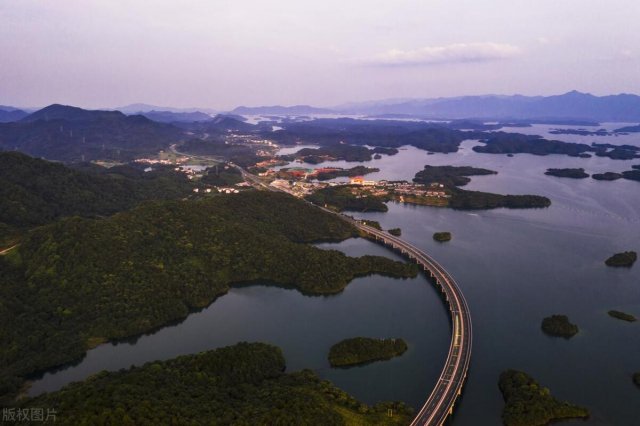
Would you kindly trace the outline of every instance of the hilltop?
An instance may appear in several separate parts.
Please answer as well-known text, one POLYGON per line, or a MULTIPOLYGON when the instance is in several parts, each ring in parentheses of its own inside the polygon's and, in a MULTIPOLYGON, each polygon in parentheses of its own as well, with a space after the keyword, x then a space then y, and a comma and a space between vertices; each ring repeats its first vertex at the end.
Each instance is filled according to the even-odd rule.
POLYGON ((128 116, 118 111, 95 111, 69 106, 54 104, 37 111, 16 122, 0 124, 0 150, 18 150, 33 156, 69 162, 97 159, 111 159, 125 161, 142 154, 154 153, 182 139, 183 130, 168 124, 158 123, 140 115, 128 116))

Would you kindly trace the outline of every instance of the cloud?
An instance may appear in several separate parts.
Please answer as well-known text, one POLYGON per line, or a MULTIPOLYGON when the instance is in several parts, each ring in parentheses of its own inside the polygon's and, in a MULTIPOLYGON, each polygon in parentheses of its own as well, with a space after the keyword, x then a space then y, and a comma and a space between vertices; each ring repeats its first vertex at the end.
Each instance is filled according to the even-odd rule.
POLYGON ((493 61, 509 59, 518 56, 521 51, 518 47, 509 44, 491 43, 461 43, 442 46, 430 46, 412 50, 406 50, 394 49, 366 59, 361 62, 367 65, 380 66, 400 67, 411 66, 425 66, 442 64, 461 63, 472 63, 493 61))

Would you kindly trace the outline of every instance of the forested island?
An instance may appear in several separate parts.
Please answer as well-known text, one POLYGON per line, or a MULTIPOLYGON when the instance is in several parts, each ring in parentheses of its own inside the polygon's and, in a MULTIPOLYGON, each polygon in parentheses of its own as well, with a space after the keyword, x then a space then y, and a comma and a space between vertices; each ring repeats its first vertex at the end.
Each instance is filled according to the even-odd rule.
POLYGON ((636 181, 640 182, 640 171, 636 168, 635 170, 622 172, 622 176, 624 179, 636 181))
POLYGON ((297 289, 306 294, 334 294, 343 290, 353 278, 375 273, 396 277, 415 277, 418 271, 417 266, 375 256, 349 257, 336 250, 322 250, 305 243, 321 241, 338 241, 358 235, 358 231, 341 219, 285 194, 250 191, 243 193, 191 201, 155 201, 144 203, 135 209, 100 219, 67 218, 34 230, 23 237, 20 246, 0 258, 0 389, 6 398, 16 393, 26 375, 80 359, 87 349, 105 341, 133 336, 186 317, 192 310, 205 307, 236 283, 267 282, 297 289))
POLYGON ((571 323, 566 315, 553 315, 543 319, 541 327, 544 332, 549 335, 558 337, 571 338, 580 331, 577 325, 571 323))
POLYGON ((374 361, 387 360, 401 355, 406 351, 408 347, 405 341, 399 338, 385 339, 378 339, 361 337, 357 337, 343 340, 333 345, 330 349, 328 357, 331 367, 345 367, 369 363, 374 361))
POLYGON ((351 177, 360 176, 381 171, 377 168, 372 168, 364 166, 357 166, 347 169, 337 169, 321 170, 315 175, 315 179, 321 181, 333 179, 339 177, 351 177))
POLYGON ((437 232, 433 234, 433 238, 435 241, 442 242, 446 242, 451 240, 452 236, 450 232, 437 232))
POLYGON ((400 228, 392 228, 388 230, 389 233, 394 236, 401 236, 402 232, 400 228))
MULTIPOLYGON (((551 205, 551 201, 546 197, 534 195, 505 195, 476 191, 470 191, 457 188, 467 184, 471 179, 467 176, 490 175, 498 173, 491 170, 466 166, 434 166, 426 165, 423 170, 416 173, 413 182, 429 185, 442 185, 442 189, 450 195, 443 205, 456 209, 465 210, 503 208, 544 208, 551 205)), ((421 204, 417 200, 415 204, 421 204)))
POLYGON ((608 258, 605 262, 606 265, 612 267, 629 267, 633 266, 637 259, 637 253, 634 251, 626 251, 621 253, 617 253, 608 258))
POLYGON ((344 144, 334 144, 315 148, 304 148, 293 154, 280 156, 281 159, 288 161, 299 160, 311 164, 319 164, 325 161, 332 161, 341 160, 349 162, 362 162, 372 160, 373 155, 380 154, 394 155, 398 153, 397 148, 390 148, 378 147, 371 149, 363 146, 344 144))
POLYGON ((18 404, 19 409, 37 408, 57 411, 56 424, 68 425, 87 424, 107 424, 120 425, 173 423, 180 424, 232 424, 263 425, 308 424, 339 425, 346 424, 372 424, 381 425, 408 424, 411 419, 411 408, 400 402, 383 402, 370 406, 358 401, 328 381, 321 380, 314 372, 307 370, 285 374, 285 360, 281 350, 277 347, 261 343, 240 343, 232 346, 163 361, 150 362, 142 366, 116 372, 101 372, 82 382, 70 384, 61 390, 23 401, 18 404), (387 416, 390 409, 394 416, 387 416))
POLYGON ((601 173, 593 174, 591 177, 596 180, 608 181, 612 181, 620 179, 623 177, 622 174, 618 173, 610 172, 604 172, 606 173, 601 173))
POLYGON ((567 178, 579 179, 588 178, 590 175, 586 173, 583 168, 562 168, 564 169, 549 168, 545 173, 545 175, 567 178))
POLYGON ((622 320, 629 322, 634 322, 637 320, 636 317, 630 314, 615 310, 610 310, 609 312, 608 310, 608 315, 614 318, 622 320))
POLYGON ((435 166, 425 165, 422 171, 417 172, 413 180, 414 182, 428 185, 434 183, 442 184, 449 187, 467 185, 471 180, 468 176, 490 175, 497 174, 495 171, 481 168, 477 168, 469 166, 435 166))
POLYGON ((587 409, 565 401, 561 401, 552 396, 548 388, 541 387, 532 377, 521 371, 513 370, 507 370, 500 374, 499 387, 505 401, 502 417, 505 426, 538 426, 565 419, 582 418, 588 418, 590 413, 587 409))
POLYGON ((351 190, 356 187, 348 185, 329 187, 320 189, 304 198, 318 205, 330 207, 338 211, 371 212, 369 211, 385 212, 389 210, 386 204, 387 198, 369 195, 360 195, 351 190))

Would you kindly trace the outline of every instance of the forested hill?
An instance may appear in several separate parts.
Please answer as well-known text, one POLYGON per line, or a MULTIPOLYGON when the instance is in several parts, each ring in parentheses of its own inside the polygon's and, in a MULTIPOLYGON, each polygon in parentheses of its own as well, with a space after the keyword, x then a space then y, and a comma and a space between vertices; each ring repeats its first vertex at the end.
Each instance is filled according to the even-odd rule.
POLYGON ((52 105, 27 116, 18 122, 0 123, 0 149, 9 150, 18 150, 34 156, 67 162, 97 159, 129 160, 140 154, 154 153, 182 139, 183 131, 169 124, 158 123, 139 115, 127 116, 119 111, 91 111, 63 105, 52 105))
POLYGON ((142 200, 178 198, 190 193, 191 184, 184 174, 177 173, 167 167, 147 173, 129 166, 121 166, 110 169, 94 166, 84 171, 76 170, 60 164, 33 158, 17 152, 0 152, 0 224, 4 223, 16 227, 27 227, 44 224, 63 216, 77 215, 84 216, 107 215, 133 207, 142 200))
POLYGON ((281 349, 261 343, 240 343, 233 346, 193 355, 182 356, 171 360, 151 363, 125 371, 109 373, 103 372, 83 382, 71 384, 62 390, 22 402, 20 408, 54 409, 58 412, 56 419, 61 425, 94 424, 128 425, 133 424, 159 424, 168 419, 174 424, 291 425, 295 424, 340 425, 347 424, 374 425, 409 424, 411 411, 405 404, 392 402, 380 403, 372 407, 359 402, 327 381, 322 381, 310 370, 288 374, 284 374, 285 362, 281 349), (388 410, 393 410, 393 417, 388 416, 388 410))
POLYGON ((22 240, 21 245, 0 259, 0 394, 16 392, 25 375, 80 358, 88 348, 102 341, 133 336, 186 317, 191 310, 206 306, 236 283, 261 282, 296 288, 304 293, 320 295, 340 292, 355 277, 375 273, 398 277, 412 277, 418 273, 414 265, 373 256, 353 258, 332 250, 322 250, 304 243, 326 240, 340 240, 356 235, 356 229, 339 218, 285 194, 249 191, 244 193, 189 201, 153 201, 104 219, 69 218, 33 230, 22 240))

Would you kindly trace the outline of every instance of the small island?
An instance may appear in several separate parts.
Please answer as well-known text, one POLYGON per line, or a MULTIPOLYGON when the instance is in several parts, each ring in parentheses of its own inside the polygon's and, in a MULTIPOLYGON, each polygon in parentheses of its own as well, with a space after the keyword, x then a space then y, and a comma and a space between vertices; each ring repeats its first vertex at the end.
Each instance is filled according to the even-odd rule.
MULTIPOLYGON (((638 181, 640 182, 640 170, 636 169, 634 169, 634 170, 622 172, 622 177, 627 180, 631 180, 638 181)), ((634 168, 636 167, 638 166, 634 166, 634 168)))
POLYGON ((571 323, 566 315, 553 315, 543 319, 541 327, 544 332, 549 335, 559 337, 570 338, 577 334, 579 330, 578 326, 571 323))
POLYGON ((627 252, 617 253, 607 259, 605 262, 606 265, 612 267, 630 267, 634 264, 637 259, 637 253, 634 251, 625 251, 627 252))
POLYGON ((381 360, 387 360, 401 355, 409 348, 404 340, 399 338, 391 339, 382 339, 359 337, 343 340, 333 345, 330 349, 328 357, 331 367, 345 367, 364 364, 381 360))
POLYGON ((442 242, 446 242, 451 240, 453 235, 449 232, 437 232, 433 234, 433 238, 435 241, 442 242))
POLYGON ((389 233, 394 236, 401 236, 402 232, 400 228, 393 228, 388 230, 389 233))
POLYGON ((499 387, 505 401, 502 417, 505 426, 531 426, 544 425, 551 422, 566 419, 589 418, 589 411, 585 408, 574 405, 566 401, 561 401, 552 396, 549 389, 541 386, 530 376, 521 371, 513 370, 507 370, 500 374, 499 387))
POLYGON ((614 310, 610 310, 609 312, 608 310, 608 315, 614 318, 630 322, 634 322, 637 320, 635 316, 620 311, 614 310))
POLYGON ((617 180, 622 178, 624 176, 623 175, 619 173, 609 172, 604 172, 606 173, 602 173, 594 174, 593 173, 592 178, 596 180, 611 181, 617 180))
POLYGON ((549 168, 545 173, 545 175, 567 178, 579 179, 588 178, 589 174, 585 173, 584 168, 565 168, 559 169, 553 168, 549 168))

